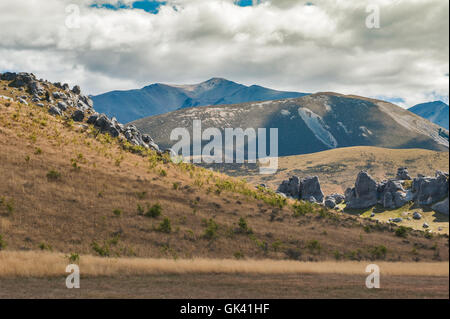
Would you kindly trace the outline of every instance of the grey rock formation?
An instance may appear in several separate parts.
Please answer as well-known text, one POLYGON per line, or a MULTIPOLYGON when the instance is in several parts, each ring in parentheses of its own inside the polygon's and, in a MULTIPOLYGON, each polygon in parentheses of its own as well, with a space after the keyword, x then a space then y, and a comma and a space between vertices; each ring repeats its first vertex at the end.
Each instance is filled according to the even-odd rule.
POLYGON ((414 192, 414 199, 418 204, 423 205, 431 205, 439 201, 448 196, 449 187, 448 174, 443 172, 437 171, 435 177, 418 177, 413 180, 412 189, 413 194, 414 192))
POLYGON ((282 182, 278 189, 278 192, 284 193, 288 196, 295 198, 299 198, 300 196, 300 181, 299 177, 295 176, 289 178, 289 180, 286 180, 282 182))
POLYGON ((287 180, 283 181, 278 188, 278 192, 286 194, 286 195, 294 198, 313 202, 322 203, 324 198, 323 192, 322 192, 319 180, 317 176, 312 177, 308 177, 301 180, 298 176, 294 176, 287 180))
POLYGON ((332 209, 336 207, 336 203, 334 199, 334 198, 327 196, 324 203, 326 207, 332 209))
POLYGON ((311 198, 314 198, 314 201, 318 203, 322 203, 324 198, 324 195, 321 189, 319 179, 316 175, 312 177, 308 177, 304 179, 301 180, 300 187, 300 199, 307 200, 311 201, 311 198))
POLYGON ((54 106, 50 106, 49 111, 48 109, 49 114, 61 116, 62 114, 62 113, 60 109, 54 106))
POLYGON ((434 210, 442 214, 449 215, 449 198, 447 197, 446 199, 433 205, 432 208, 434 210))
POLYGON ((81 94, 81 90, 80 86, 76 85, 72 88, 72 92, 75 94, 79 95, 81 94))
POLYGON ((367 173, 368 172, 363 171, 358 174, 358 176, 356 180, 355 187, 351 189, 347 189, 345 196, 345 200, 348 208, 361 209, 368 208, 377 204, 378 200, 378 194, 377 192, 378 186, 375 180, 367 173))
POLYGON ((414 212, 413 215, 413 219, 418 220, 422 219, 422 215, 418 212, 414 212))
POLYGON ((409 174, 408 169, 405 167, 401 167, 397 169, 397 174, 396 178, 400 180, 410 180, 412 179, 409 174))
POLYGON ((72 115, 72 119, 77 122, 81 122, 83 121, 85 116, 84 112, 80 110, 76 110, 72 115))

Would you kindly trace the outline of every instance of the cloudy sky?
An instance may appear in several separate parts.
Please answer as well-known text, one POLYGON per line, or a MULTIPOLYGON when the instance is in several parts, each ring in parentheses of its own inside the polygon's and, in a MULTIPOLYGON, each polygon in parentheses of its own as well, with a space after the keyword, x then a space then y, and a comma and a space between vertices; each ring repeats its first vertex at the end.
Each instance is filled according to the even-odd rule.
POLYGON ((264 0, 258 1, 244 0, 168 0, 164 1, 98 0, 0 0, 0 71, 31 71, 41 78, 81 85, 85 93, 96 94, 116 89, 139 88, 154 82, 188 84, 200 82, 213 77, 222 77, 248 85, 257 84, 279 89, 306 92, 329 91, 389 99, 403 106, 411 106, 417 103, 440 99, 448 103, 449 69, 449 0, 369 0, 365 1, 333 0, 264 0), (375 12, 369 4, 378 6, 380 14, 380 28, 366 28, 367 17, 375 12))

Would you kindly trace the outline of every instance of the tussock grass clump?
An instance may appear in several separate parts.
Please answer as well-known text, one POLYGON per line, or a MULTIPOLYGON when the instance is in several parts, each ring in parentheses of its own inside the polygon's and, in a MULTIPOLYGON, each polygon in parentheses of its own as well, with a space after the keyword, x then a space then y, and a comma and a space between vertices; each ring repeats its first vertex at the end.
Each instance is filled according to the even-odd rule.
POLYGON ((8 199, 1 197, 0 198, 0 213, 3 208, 5 211, 7 216, 12 216, 14 212, 15 208, 14 201, 13 199, 8 199))
POLYGON ((46 176, 49 181, 56 181, 61 179, 61 173, 55 170, 50 170, 47 174, 46 176))
POLYGON ((0 235, 0 251, 5 249, 7 246, 7 244, 5 240, 4 240, 2 235, 0 235))
POLYGON ((386 259, 387 249, 385 246, 381 245, 379 246, 373 247, 369 249, 370 254, 371 254, 373 259, 386 259))
POLYGON ((160 232, 167 233, 171 233, 172 229, 171 223, 169 218, 167 217, 163 219, 163 220, 157 228, 156 230, 160 232))
POLYGON ((247 222, 242 216, 239 220, 238 225, 239 227, 238 232, 246 234, 253 234, 253 230, 249 227, 247 222))
POLYGON ((47 251, 53 251, 53 249, 51 245, 43 242, 39 244, 39 246, 40 250, 47 251))
POLYGON ((301 201, 297 203, 292 205, 292 207, 294 211, 294 217, 299 217, 304 216, 308 214, 313 212, 314 210, 313 204, 309 202, 301 201))
POLYGON ((162 212, 162 206, 158 203, 157 203, 150 207, 148 207, 148 208, 144 215, 145 216, 151 218, 156 218, 160 216, 161 216, 162 212))
POLYGON ((312 240, 308 242, 306 246, 310 252, 310 253, 315 254, 320 254, 322 247, 318 240, 312 240))
POLYGON ((203 237, 210 240, 216 238, 217 238, 218 234, 219 225, 212 219, 211 219, 207 221, 206 222, 206 228, 204 232, 203 237))
POLYGON ((66 257, 69 262, 69 263, 74 264, 79 264, 80 262, 80 255, 77 253, 71 253, 70 255, 66 256, 66 257))
POLYGON ((122 210, 118 209, 114 209, 113 212, 114 216, 119 217, 121 217, 123 213, 122 210))
POLYGON ((109 257, 110 255, 110 250, 109 245, 105 244, 101 245, 99 244, 95 241, 94 240, 91 244, 91 247, 99 256, 104 257, 109 257))
POLYGON ((408 235, 409 229, 407 227, 403 226, 399 226, 395 231, 395 235, 399 237, 406 238, 408 235))

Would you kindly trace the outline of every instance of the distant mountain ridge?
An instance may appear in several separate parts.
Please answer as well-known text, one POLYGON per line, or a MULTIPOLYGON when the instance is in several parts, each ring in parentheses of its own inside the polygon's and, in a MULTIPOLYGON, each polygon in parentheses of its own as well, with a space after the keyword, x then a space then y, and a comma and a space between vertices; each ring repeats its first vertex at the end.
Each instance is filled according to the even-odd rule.
POLYGON ((170 141, 170 135, 173 128, 183 127, 188 129, 192 135, 193 120, 202 120, 202 125, 204 129, 211 127, 219 128, 223 132, 225 128, 278 128, 278 138, 279 156, 307 154, 336 148, 356 146, 372 146, 397 149, 419 148, 440 151, 448 151, 449 144, 448 137, 448 131, 398 106, 384 101, 371 99, 364 97, 325 92, 304 96, 299 98, 260 102, 254 102, 229 105, 210 106, 181 109, 170 113, 146 118, 131 122, 144 133, 150 134, 162 148, 172 147, 176 141, 170 141))
POLYGON ((145 87, 141 89, 124 91, 113 91, 92 97, 96 110, 109 116, 114 116, 121 122, 127 123, 138 119, 170 112, 179 109, 200 106, 243 103, 257 101, 276 100, 290 98, 295 98, 307 95, 307 93, 279 91, 256 85, 248 86, 240 84, 221 78, 214 78, 198 84, 190 85, 172 85, 156 83, 145 87))
POLYGON ((413 106, 407 110, 422 117, 448 130, 449 128, 449 105, 448 105, 441 101, 435 101, 433 102, 424 103, 413 106))

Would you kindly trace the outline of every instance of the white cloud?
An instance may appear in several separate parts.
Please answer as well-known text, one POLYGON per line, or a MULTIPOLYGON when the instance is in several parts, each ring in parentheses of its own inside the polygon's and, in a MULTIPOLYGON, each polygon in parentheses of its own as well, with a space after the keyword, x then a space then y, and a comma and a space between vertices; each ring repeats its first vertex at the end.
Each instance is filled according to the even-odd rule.
MULTIPOLYGON (((445 96, 448 102, 449 69, 448 14, 449 2, 440 0, 370 0, 381 6, 381 29, 367 29, 365 25, 367 1, 321 0, 311 1, 315 5, 306 5, 307 1, 282 0, 264 1, 258 6, 241 8, 233 4, 234 0, 169 0, 157 15, 130 9, 116 11, 89 7, 93 3, 117 3, 117 0, 102 1, 74 0, 1 0, 0 5, 0 70, 29 71, 49 80, 80 84, 89 93, 98 93, 114 89, 136 88, 153 82, 192 83, 219 76, 247 84, 259 84, 279 89, 297 90, 305 92, 332 91, 370 96, 399 97, 405 99, 405 106, 445 96), (78 4, 81 10, 80 29, 68 29, 65 24, 67 18, 66 7, 72 3, 78 4)), ((131 5, 131 0, 120 1, 131 5)))

